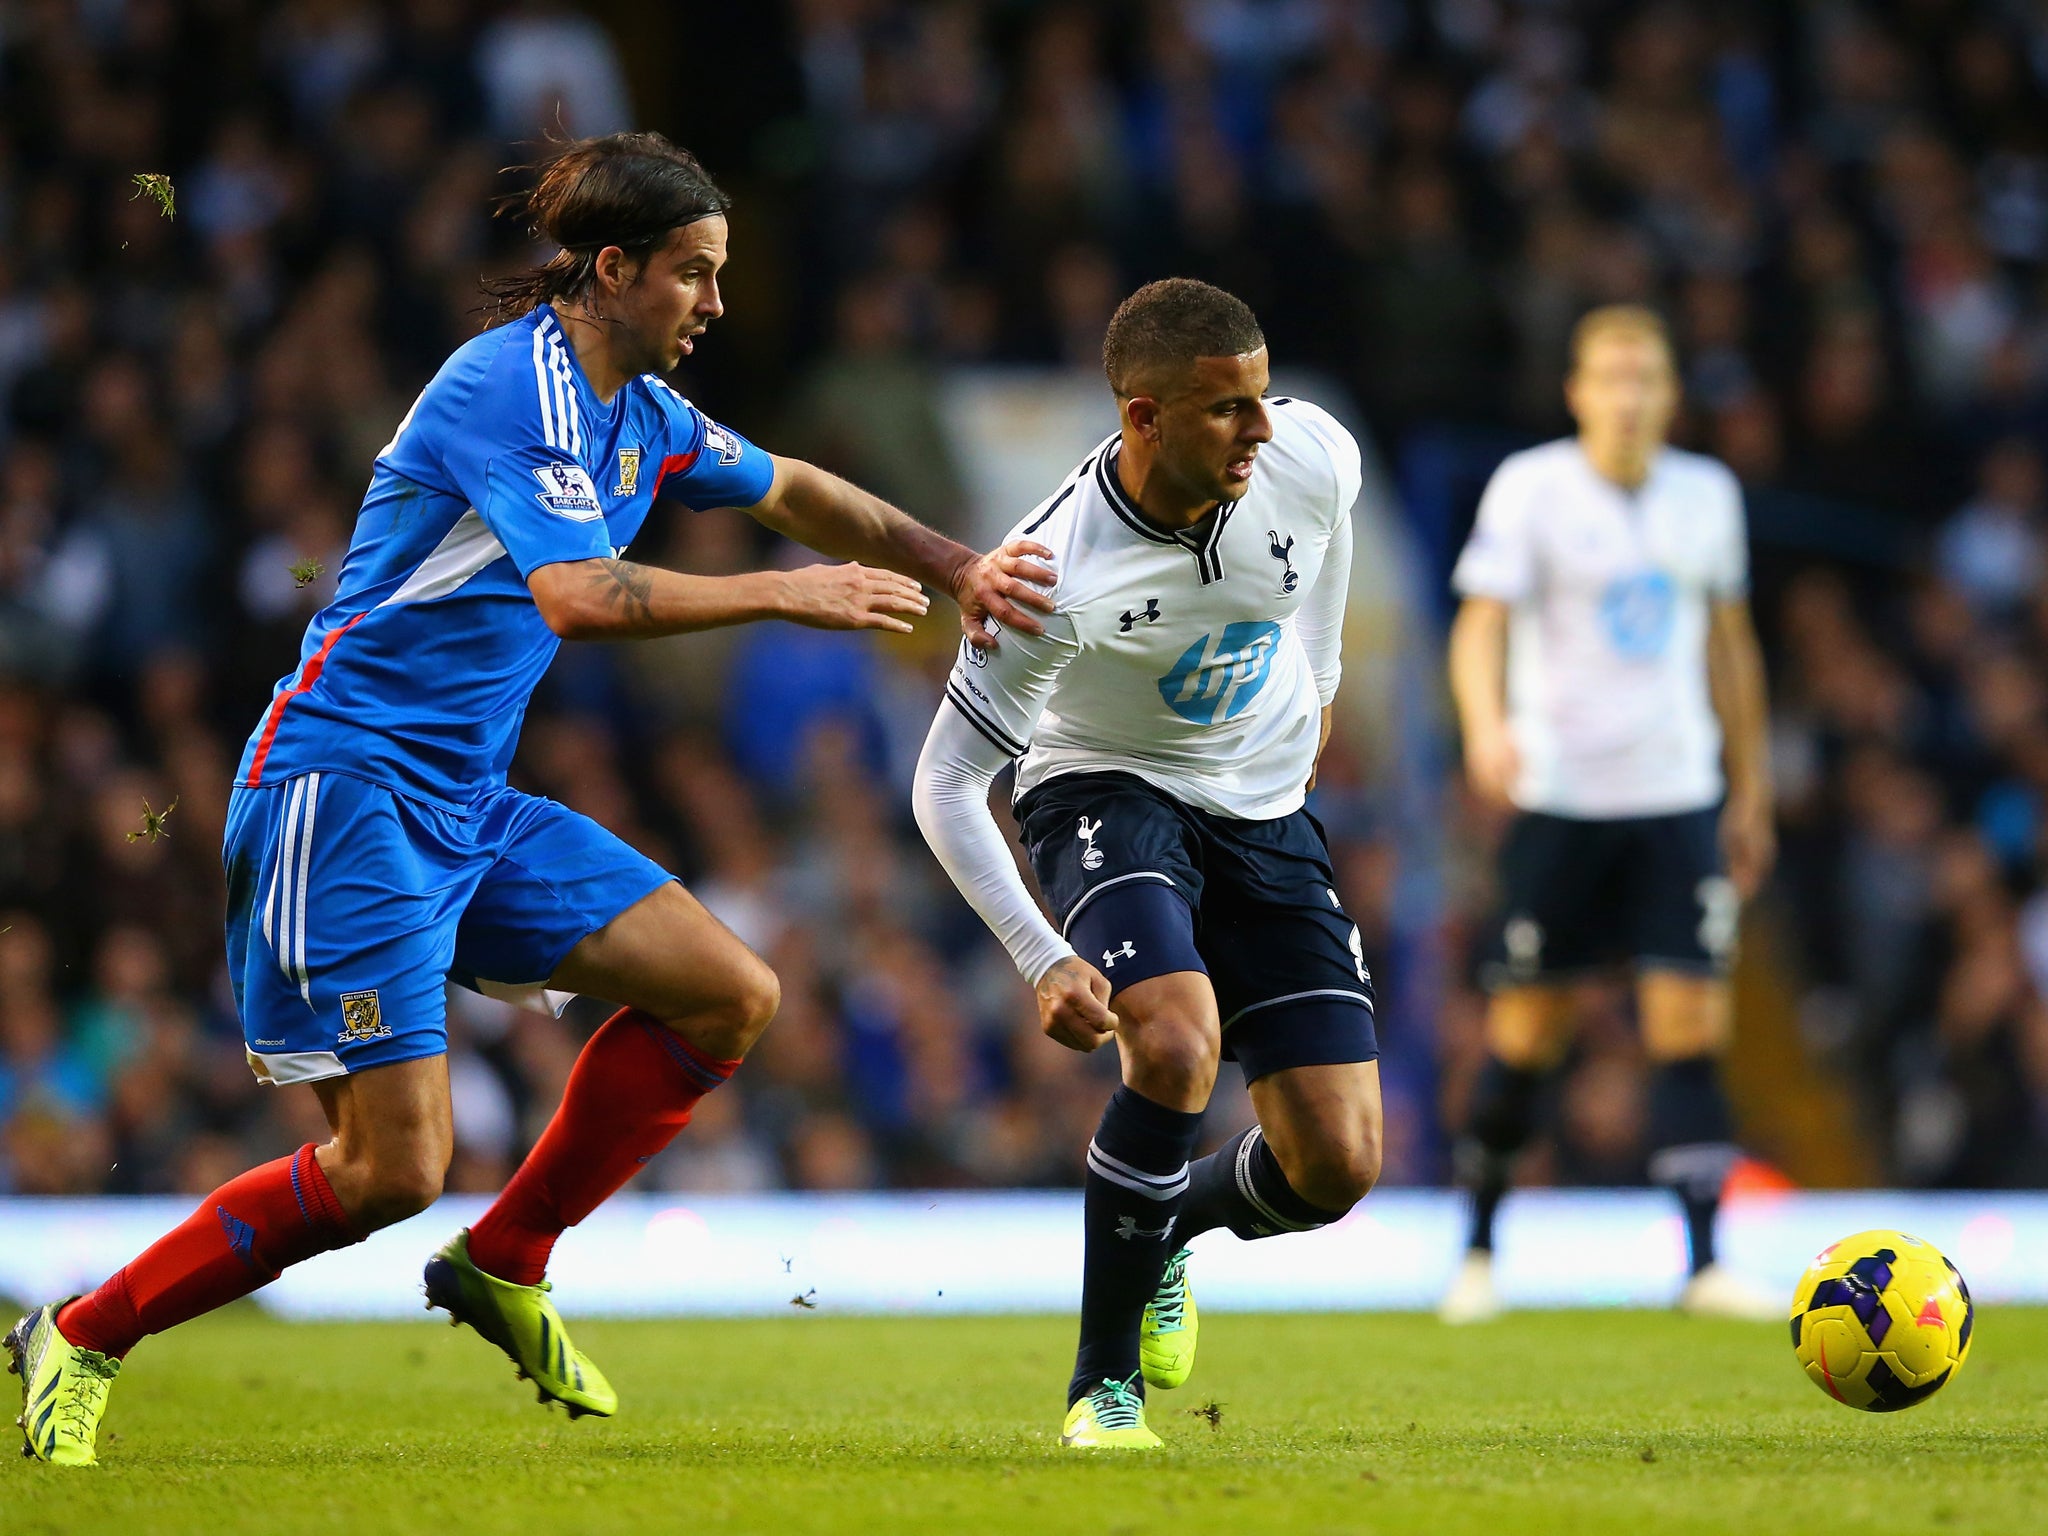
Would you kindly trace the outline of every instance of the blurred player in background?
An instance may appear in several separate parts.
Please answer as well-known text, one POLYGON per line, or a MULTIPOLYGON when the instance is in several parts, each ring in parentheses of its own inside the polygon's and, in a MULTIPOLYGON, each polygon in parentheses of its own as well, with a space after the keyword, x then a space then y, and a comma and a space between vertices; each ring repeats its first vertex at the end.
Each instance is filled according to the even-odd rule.
POLYGON ((1266 342, 1249 307, 1211 285, 1177 278, 1138 289, 1110 320, 1102 352, 1122 424, 1017 531, 1054 549, 1057 608, 1040 635, 1014 636, 998 654, 966 642, 918 764, 914 803, 920 827, 950 875, 1035 987, 1044 1032, 1080 1052, 1117 1040, 1123 1076, 1087 1152, 1081 1336, 1060 1443, 1073 1447, 1155 1447, 1140 1383, 1178 1387, 1193 1368, 1197 1316, 1186 1278, 1189 1238, 1222 1226, 1247 1239, 1310 1230, 1336 1220, 1371 1189, 1380 1168, 1381 1106, 1372 992, 1358 931, 1339 904, 1323 832, 1303 804, 1331 724, 1361 468, 1357 444, 1327 412, 1303 400, 1269 399, 1266 342), (1190 1163, 1221 1058, 1242 1067, 1259 1122, 1209 1157, 1190 1163), (1050 926, 1025 886, 987 803, 992 778, 1014 760, 1021 835, 1059 929, 1050 926))
POLYGON ((1640 1030, 1651 1063, 1649 1176, 1683 1201, 1692 1270, 1680 1305, 1701 1314, 1778 1315, 1715 1259, 1714 1228, 1722 1184, 1738 1154, 1718 1066, 1732 1035, 1730 972, 1741 904, 1765 879, 1775 854, 1764 671, 1747 604, 1747 543, 1740 485, 1722 463, 1666 445, 1679 394, 1672 346, 1662 322, 1646 308, 1617 306, 1593 311, 1576 328, 1567 397, 1579 434, 1508 457, 1491 480, 1453 580, 1463 599, 1450 640, 1450 673, 1473 791, 1516 812, 1500 856, 1501 919, 1488 960, 1487 1056, 1474 1088, 1459 1157, 1473 1199, 1467 1256, 1441 1308, 1446 1321, 1476 1321, 1499 1311, 1492 1273, 1495 1217, 1516 1155, 1533 1135, 1542 1083, 1571 1046, 1574 981, 1616 962, 1633 963, 1640 1030))
POLYGON ((443 990, 447 982, 594 994, 624 1004, 582 1050, 554 1119, 492 1208, 427 1263, 428 1301, 476 1328, 570 1414, 614 1412, 617 1398, 600 1371, 569 1342, 542 1280, 554 1242, 671 1141, 701 1097, 728 1079, 778 1007, 776 976, 665 871, 586 817, 506 786, 527 701, 563 639, 653 638, 774 617, 828 629, 910 630, 926 582, 958 599, 969 636, 992 645, 983 617, 1037 627, 1004 593, 1051 605, 1018 577, 1051 574, 1009 554, 982 558, 808 463, 775 458, 700 413, 662 380, 720 313, 728 201, 691 156, 651 134, 570 143, 548 162, 526 206, 535 231, 560 248, 551 261, 496 286, 508 320, 449 358, 378 457, 333 602, 311 621, 300 659, 250 736, 236 781, 226 836, 229 962, 252 1068, 264 1082, 313 1084, 334 1137, 234 1179, 91 1295, 36 1308, 7 1338, 24 1385, 27 1452, 47 1462, 90 1465, 108 1387, 136 1342, 258 1289, 287 1267, 421 1211, 438 1197, 453 1145, 443 990), (705 579, 633 563, 623 555, 662 492, 693 508, 735 506, 812 549, 865 562, 705 579))

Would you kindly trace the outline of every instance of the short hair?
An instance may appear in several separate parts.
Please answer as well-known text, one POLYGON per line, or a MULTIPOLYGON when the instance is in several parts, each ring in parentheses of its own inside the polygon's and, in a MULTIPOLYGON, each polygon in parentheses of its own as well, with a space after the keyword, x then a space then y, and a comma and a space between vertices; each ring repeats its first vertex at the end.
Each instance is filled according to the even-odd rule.
POLYGON ((1641 304, 1612 304, 1593 309, 1581 317, 1574 326, 1570 338, 1570 370, 1576 374, 1583 362, 1585 353, 1594 342, 1614 335, 1655 341, 1675 366, 1676 352, 1667 323, 1655 310, 1641 304))
POLYGON ((1109 383, 1119 399, 1139 394, 1138 379, 1161 367, 1187 368, 1198 358, 1239 356, 1267 345, 1251 307, 1227 291, 1193 278, 1169 278, 1141 286, 1120 304, 1108 323, 1103 344, 1103 364, 1109 383))
POLYGON ((536 166, 515 168, 540 172, 532 189, 504 200, 500 212, 519 212, 532 236, 552 242, 559 248, 545 264, 489 280, 483 286, 497 301, 500 319, 515 318, 541 303, 580 299, 594 285, 596 256, 612 244, 641 262, 664 244, 674 229, 729 211, 731 203, 693 154, 654 132, 629 132, 552 144, 550 154, 536 166))

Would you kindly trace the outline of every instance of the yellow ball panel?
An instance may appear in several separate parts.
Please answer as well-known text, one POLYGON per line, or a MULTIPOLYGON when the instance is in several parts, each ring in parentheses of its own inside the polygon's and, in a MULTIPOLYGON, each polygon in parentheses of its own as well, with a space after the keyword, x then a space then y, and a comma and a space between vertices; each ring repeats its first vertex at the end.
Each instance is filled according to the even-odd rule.
POLYGON ((1822 1390, 1852 1406, 1864 1406, 1871 1394, 1861 1381, 1873 1358, 1862 1326, 1853 1314, 1844 1309, 1810 1316, 1806 1326, 1804 1348, 1799 1352, 1810 1376, 1822 1390))
POLYGON ((1972 1313, 1966 1290, 1939 1250, 1907 1234, 1877 1229, 1848 1237, 1820 1252, 1795 1289, 1792 1312, 1796 1356, 1815 1385, 1847 1406, 1887 1412, 1915 1406, 1949 1381, 1968 1353, 1972 1313))

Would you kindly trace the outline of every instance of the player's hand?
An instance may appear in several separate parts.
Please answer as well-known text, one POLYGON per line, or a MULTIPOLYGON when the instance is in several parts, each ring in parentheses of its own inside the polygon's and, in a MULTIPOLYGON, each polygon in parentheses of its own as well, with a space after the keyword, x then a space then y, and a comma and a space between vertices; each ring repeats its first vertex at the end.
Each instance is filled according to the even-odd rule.
POLYGON ((1520 772, 1519 754, 1509 728, 1503 722, 1493 727, 1469 733, 1465 745, 1466 773, 1472 790, 1484 802, 1500 806, 1512 805, 1512 793, 1520 772))
POLYGON ((1113 1036, 1116 1019, 1107 1005, 1112 989, 1105 976, 1078 956, 1059 961, 1040 978, 1035 989, 1043 1033, 1064 1046, 1083 1053, 1093 1052, 1113 1036))
POLYGON ((1749 900, 1760 890, 1775 861, 1777 847, 1774 812, 1767 797, 1731 793, 1722 813, 1719 832, 1730 879, 1742 901, 1749 900))
POLYGON ((1029 609, 1050 613, 1056 607, 1051 591, 1057 580, 1055 571, 1036 560, 1053 558, 1053 550, 1032 540, 1017 538, 965 565, 956 578, 953 595, 960 608, 962 630, 970 644, 982 650, 997 647, 996 626, 1008 626, 1028 635, 1043 634, 1043 626, 1029 609))
POLYGON ((785 608, 781 616, 809 627, 846 630, 881 629, 907 634, 914 632, 909 618, 927 613, 930 599, 913 578, 890 571, 849 563, 837 565, 808 565, 786 573, 785 608))

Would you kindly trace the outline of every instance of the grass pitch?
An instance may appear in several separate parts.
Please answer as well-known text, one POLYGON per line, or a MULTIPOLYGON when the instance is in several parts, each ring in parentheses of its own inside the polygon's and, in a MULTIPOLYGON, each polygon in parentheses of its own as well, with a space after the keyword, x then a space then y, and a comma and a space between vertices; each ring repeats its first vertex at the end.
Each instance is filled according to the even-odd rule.
POLYGON ((1887 1418, 1834 1406, 1797 1372, 1783 1328, 1709 1323, 1652 1314, 1526 1314, 1465 1331, 1406 1315, 1209 1317, 1190 1386, 1152 1397, 1151 1417, 1169 1449, 1153 1456, 1063 1453, 1055 1445, 1072 1332, 1068 1319, 874 1320, 811 1314, 747 1322, 582 1322, 577 1339, 607 1367, 624 1401, 618 1420, 570 1422, 538 1408, 498 1354, 470 1333, 427 1324, 292 1326, 244 1309, 145 1343, 115 1387, 95 1471, 69 1472, 9 1458, 0 1467, 0 1531, 55 1536, 330 1532, 387 1536, 452 1532, 1097 1533, 1485 1533, 1857 1532, 2013 1532, 2041 1528, 2048 1502, 2048 1311, 1982 1311, 1973 1357, 1960 1378, 1922 1408, 1887 1418))

